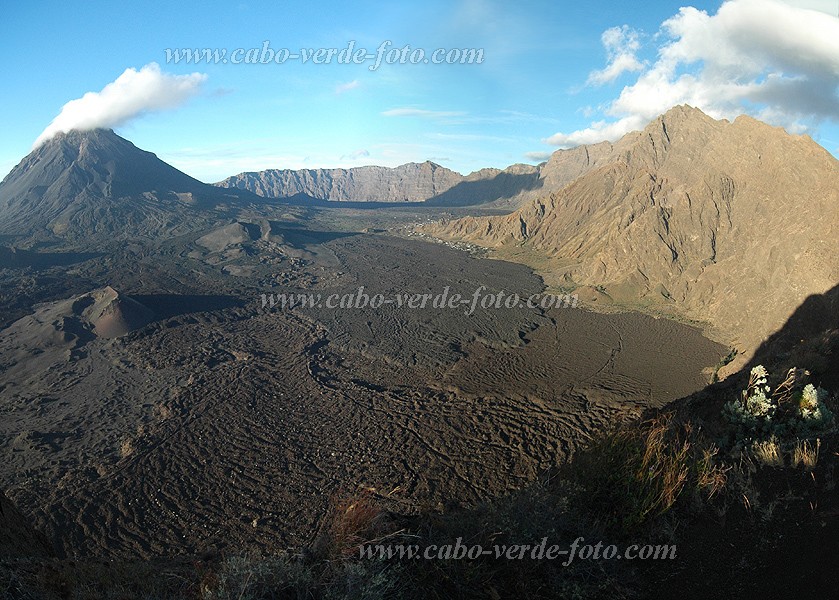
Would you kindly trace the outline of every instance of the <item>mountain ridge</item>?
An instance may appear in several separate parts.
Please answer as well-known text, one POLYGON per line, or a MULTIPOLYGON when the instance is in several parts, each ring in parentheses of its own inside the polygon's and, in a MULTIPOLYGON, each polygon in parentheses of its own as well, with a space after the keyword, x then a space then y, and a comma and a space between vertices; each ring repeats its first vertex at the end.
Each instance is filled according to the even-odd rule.
POLYGON ((288 169, 272 169, 239 173, 214 184, 219 187, 245 190, 266 198, 290 198, 302 196, 321 201, 340 202, 381 202, 385 203, 420 202, 442 206, 462 206, 493 203, 499 205, 516 207, 539 194, 561 187, 599 164, 612 150, 611 143, 604 143, 554 152, 548 160, 538 165, 515 163, 503 169, 485 168, 463 175, 431 161, 405 163, 396 167, 387 167, 372 165, 348 168, 288 169))
POLYGON ((216 183, 218 187, 243 189, 265 197, 282 198, 304 195, 320 200, 335 201, 418 202, 442 193, 462 181, 463 176, 433 162, 427 161, 420 163, 408 163, 392 168, 371 165, 351 168, 315 169, 273 169, 257 172, 244 172, 216 183))

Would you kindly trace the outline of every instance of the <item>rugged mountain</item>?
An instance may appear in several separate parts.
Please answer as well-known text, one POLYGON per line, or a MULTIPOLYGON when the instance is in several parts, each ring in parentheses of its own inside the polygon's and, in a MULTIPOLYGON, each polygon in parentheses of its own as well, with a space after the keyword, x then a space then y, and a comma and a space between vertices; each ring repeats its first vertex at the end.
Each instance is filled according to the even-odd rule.
MULTIPOLYGON (((425 232, 447 239, 467 240, 538 264, 549 283, 568 287, 593 286, 620 303, 645 306, 711 324, 714 334, 744 352, 752 351, 769 333, 776 331, 809 294, 822 294, 839 280, 839 162, 809 137, 791 135, 744 115, 732 122, 714 120, 695 108, 680 105, 652 122, 643 131, 630 133, 613 145, 597 145, 597 155, 587 163, 585 173, 563 188, 532 201, 508 216, 461 219, 428 226, 425 232)), ((592 155, 592 146, 577 151, 577 161, 582 152, 592 155)))
POLYGON ((47 231, 70 238, 102 234, 118 237, 125 235, 146 235, 175 230, 188 219, 195 217, 193 209, 214 207, 219 204, 257 199, 246 192, 226 192, 192 178, 108 130, 99 129, 85 132, 73 131, 57 135, 35 149, 14 168, 0 184, 0 234, 29 234, 47 231))
POLYGON ((480 169, 462 178, 459 183, 447 190, 426 200, 428 204, 438 206, 465 206, 483 204, 490 204, 516 207, 529 198, 534 191, 540 189, 543 183, 540 177, 540 166, 521 164, 514 164, 502 170, 491 168, 480 169))

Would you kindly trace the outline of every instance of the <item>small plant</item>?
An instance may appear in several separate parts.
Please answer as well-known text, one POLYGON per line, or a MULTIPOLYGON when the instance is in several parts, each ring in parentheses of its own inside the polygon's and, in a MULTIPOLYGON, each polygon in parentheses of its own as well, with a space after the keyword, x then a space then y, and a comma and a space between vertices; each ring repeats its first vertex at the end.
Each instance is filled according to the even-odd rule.
POLYGON ((120 445, 120 458, 126 458, 132 455, 135 451, 135 447, 133 442, 130 437, 124 437, 120 445))
POLYGON ((800 421, 799 425, 802 433, 807 433, 820 431, 828 427, 833 419, 833 413, 825 404, 828 398, 828 392, 821 388, 815 388, 812 384, 808 384, 803 388, 798 399, 798 411, 800 415, 800 421))
POLYGON ((737 348, 732 348, 727 355, 721 358, 719 362, 714 369, 712 379, 714 383, 719 382, 719 371, 726 366, 734 361, 738 353, 737 348))
POLYGON ((774 437, 780 440, 796 437, 809 437, 828 428, 833 423, 833 414, 826 404, 828 397, 827 391, 809 384, 802 385, 804 377, 809 373, 801 369, 793 368, 788 371, 786 377, 774 389, 768 384, 769 374, 761 364, 751 370, 749 381, 740 398, 725 404, 722 415, 736 428, 735 435, 737 443, 767 441, 774 437))
POLYGON ((315 586, 314 573, 299 562, 288 556, 263 556, 253 554, 228 557, 220 566, 217 572, 206 573, 198 591, 198 597, 202 600, 259 600, 270 598, 302 599, 312 597, 310 592, 315 586))
POLYGON ((759 365, 752 369, 747 387, 742 393, 740 401, 731 401, 724 406, 723 413, 725 418, 737 427, 738 439, 754 437, 768 436, 771 430, 772 422, 776 407, 766 395, 772 390, 768 384, 768 374, 763 366, 759 365))

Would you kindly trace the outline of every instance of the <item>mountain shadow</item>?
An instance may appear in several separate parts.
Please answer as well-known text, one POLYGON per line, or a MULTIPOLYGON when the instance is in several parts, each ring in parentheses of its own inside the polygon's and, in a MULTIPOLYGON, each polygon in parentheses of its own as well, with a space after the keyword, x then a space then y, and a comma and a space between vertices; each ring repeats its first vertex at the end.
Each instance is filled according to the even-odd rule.
POLYGON ((168 294, 132 294, 131 298, 152 310, 156 316, 156 320, 163 320, 182 315, 193 313, 206 312, 244 306, 245 301, 239 298, 225 295, 190 295, 168 294))
POLYGON ((22 269, 31 268, 36 270, 59 266, 67 266, 79 263, 102 256, 102 252, 36 252, 16 248, 0 246, 0 268, 22 269))
MULTIPOLYGON (((34 557, 49 557, 54 555, 54 550, 44 535, 30 526, 11 501, 0 490, 0 560, 34 557)), ((17 597, 13 595, 9 597, 17 597)))
POLYGON ((753 366, 761 364, 787 368, 798 367, 810 370, 810 378, 813 383, 835 392, 839 390, 839 283, 825 293, 811 295, 801 304, 787 320, 784 326, 765 340, 758 348, 744 369, 743 374, 747 374, 753 366))

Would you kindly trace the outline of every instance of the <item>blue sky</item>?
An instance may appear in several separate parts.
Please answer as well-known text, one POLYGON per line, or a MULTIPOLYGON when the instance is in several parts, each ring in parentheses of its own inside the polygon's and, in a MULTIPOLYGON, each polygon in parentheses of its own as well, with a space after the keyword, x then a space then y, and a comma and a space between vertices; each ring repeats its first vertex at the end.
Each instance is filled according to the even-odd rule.
POLYGON ((398 164, 429 159, 464 173, 483 167, 538 161, 557 148, 606 139, 640 127, 672 103, 687 101, 720 118, 748 112, 794 131, 808 133, 835 155, 839 150, 839 25, 836 0, 734 0, 721 8, 721 2, 578 3, 463 0, 416 3, 328 2, 207 2, 196 3, 146 2, 139 6, 113 2, 13 4, 5 7, 0 29, 3 91, 0 95, 0 177, 17 163, 67 103, 119 81, 111 90, 66 110, 53 129, 69 122, 111 124, 121 135, 197 178, 211 182, 245 170, 398 164), (166 48, 258 49, 267 40, 272 49, 345 48, 350 42, 373 53, 385 41, 422 50, 475 48, 484 50, 482 64, 381 64, 315 64, 289 59, 283 64, 166 64, 166 48), (141 71, 121 77, 128 68, 141 71))

